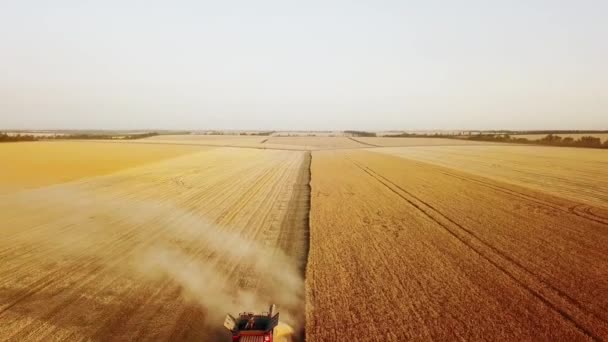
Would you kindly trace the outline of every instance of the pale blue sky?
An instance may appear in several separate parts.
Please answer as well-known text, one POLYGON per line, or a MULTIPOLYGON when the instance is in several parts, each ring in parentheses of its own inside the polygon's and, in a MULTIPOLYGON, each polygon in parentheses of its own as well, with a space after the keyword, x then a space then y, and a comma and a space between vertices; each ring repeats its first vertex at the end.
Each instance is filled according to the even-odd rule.
POLYGON ((152 128, 183 129, 460 129, 504 128, 509 129, 608 129, 608 1, 245 1, 54 1, 0 0, 0 128, 90 128, 123 129, 152 128))

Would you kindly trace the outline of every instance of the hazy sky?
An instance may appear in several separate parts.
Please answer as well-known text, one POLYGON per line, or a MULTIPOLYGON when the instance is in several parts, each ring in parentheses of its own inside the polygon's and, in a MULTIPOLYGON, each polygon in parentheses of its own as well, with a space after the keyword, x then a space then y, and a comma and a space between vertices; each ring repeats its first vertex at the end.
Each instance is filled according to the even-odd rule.
POLYGON ((608 1, 527 0, 523 1, 329 1, 124 1, 0 0, 0 128, 95 128, 118 129, 156 128, 179 129, 452 129, 456 128, 559 129, 608 129, 608 1))

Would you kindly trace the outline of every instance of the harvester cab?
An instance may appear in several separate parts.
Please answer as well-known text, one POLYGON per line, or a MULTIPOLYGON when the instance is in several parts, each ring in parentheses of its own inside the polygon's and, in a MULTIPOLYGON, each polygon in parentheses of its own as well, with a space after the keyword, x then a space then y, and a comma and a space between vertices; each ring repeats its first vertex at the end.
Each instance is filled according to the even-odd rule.
POLYGON ((272 342, 274 328, 279 324, 279 314, 276 310, 276 306, 272 304, 269 309, 269 311, 258 314, 247 312, 240 313, 238 317, 236 318, 229 314, 225 317, 224 326, 232 333, 232 342, 272 342))

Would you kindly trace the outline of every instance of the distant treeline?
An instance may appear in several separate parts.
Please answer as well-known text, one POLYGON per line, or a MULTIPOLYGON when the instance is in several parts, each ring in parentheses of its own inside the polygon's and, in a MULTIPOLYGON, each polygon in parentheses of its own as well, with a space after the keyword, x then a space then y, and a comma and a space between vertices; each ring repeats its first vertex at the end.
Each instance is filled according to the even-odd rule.
POLYGON ((571 137, 563 137, 553 134, 549 134, 542 138, 537 140, 531 140, 519 137, 512 137, 508 134, 480 134, 482 135, 467 136, 465 139, 469 140, 480 141, 503 142, 529 144, 537 144, 555 146, 582 147, 591 148, 608 148, 608 140, 603 143, 599 137, 585 136, 575 139, 571 137))
POLYGON ((205 131, 207 132, 200 133, 196 133, 196 135, 224 135, 233 136, 237 135, 244 136, 269 136, 276 132, 274 131, 269 131, 253 132, 249 132, 227 131, 205 131))
POLYGON ((415 138, 417 137, 420 138, 436 137, 447 138, 454 136, 452 135, 438 133, 428 134, 418 134, 410 133, 402 132, 404 133, 396 134, 392 134, 383 136, 383 137, 396 138, 408 137, 415 138))
POLYGON ((343 132, 346 134, 348 134, 353 137, 375 137, 378 135, 374 132, 360 131, 351 130, 347 130, 343 132))
POLYGON ((159 133, 155 132, 151 132, 149 133, 134 134, 122 135, 100 134, 87 134, 83 133, 79 134, 57 135, 50 137, 45 137, 45 139, 62 140, 68 139, 83 140, 133 140, 146 138, 159 135, 159 133))
POLYGON ((19 134, 11 135, 3 133, 0 133, 0 142, 14 142, 27 141, 50 140, 89 140, 130 140, 141 139, 159 135, 159 133, 153 132, 148 133, 135 134, 121 135, 99 134, 67 134, 37 137, 33 135, 23 134, 19 134))
POLYGON ((269 136, 275 132, 273 131, 265 131, 263 132, 240 132, 239 135, 244 136, 269 136))
MULTIPOLYGON (((482 131, 481 134, 497 134, 520 135, 526 135, 543 134, 547 135, 551 134, 555 135, 564 134, 603 134, 608 133, 608 130, 535 130, 525 131, 503 130, 489 130, 487 131, 482 131)), ((469 131, 472 132, 477 132, 475 131, 469 131)))
MULTIPOLYGON (((502 133, 503 131, 499 134, 487 134, 487 133, 472 135, 467 135, 457 134, 459 135, 437 133, 431 134, 420 134, 404 133, 393 135, 387 135, 384 137, 435 138, 443 138, 462 139, 476 141, 500 142, 543 145, 573 147, 600 148, 608 148, 608 140, 602 143, 600 137, 588 136, 583 136, 577 139, 570 137, 561 138, 563 137, 551 133, 540 139, 536 140, 530 140, 526 138, 518 137, 513 137, 509 134, 502 133)), ((580 134, 585 131, 564 131, 559 134, 580 134)), ((524 134, 537 134, 544 131, 525 131, 524 134)), ((602 133, 606 131, 592 131, 592 133, 602 133)), ((522 132, 513 132, 516 134, 522 134, 522 132)))
POLYGON ((11 142, 30 141, 34 141, 38 140, 35 136, 31 135, 21 135, 23 134, 9 135, 4 133, 0 133, 0 143, 3 142, 11 142))

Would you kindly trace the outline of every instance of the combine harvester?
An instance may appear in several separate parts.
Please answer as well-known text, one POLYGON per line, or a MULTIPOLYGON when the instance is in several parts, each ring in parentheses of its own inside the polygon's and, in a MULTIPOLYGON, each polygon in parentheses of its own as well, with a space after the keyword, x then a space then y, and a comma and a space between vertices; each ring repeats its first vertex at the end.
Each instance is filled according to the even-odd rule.
POLYGON ((236 318, 228 314, 225 319, 224 325, 232 334, 232 342, 272 342, 275 328, 279 323, 279 314, 276 310, 276 306, 274 304, 270 306, 269 311, 258 314, 247 312, 242 313, 236 318))

